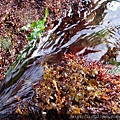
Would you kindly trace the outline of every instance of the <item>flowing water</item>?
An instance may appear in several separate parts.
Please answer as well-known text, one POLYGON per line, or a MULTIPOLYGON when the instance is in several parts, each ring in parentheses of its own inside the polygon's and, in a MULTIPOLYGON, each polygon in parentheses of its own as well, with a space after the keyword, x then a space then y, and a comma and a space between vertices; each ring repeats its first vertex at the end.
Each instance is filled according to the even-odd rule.
POLYGON ((109 60, 113 60, 120 61, 120 13, 119 15, 120 9, 120 1, 106 0, 95 0, 94 3, 85 8, 78 8, 80 7, 76 5, 71 7, 68 14, 66 12, 65 16, 54 22, 54 26, 53 29, 49 30, 49 31, 42 34, 39 39, 35 42, 34 42, 33 46, 23 57, 11 71, 7 74, 5 79, 0 87, 0 113, 3 113, 10 112, 10 109, 14 107, 19 101, 16 100, 15 96, 17 96, 23 100, 24 101, 25 101, 29 100, 32 96, 33 91, 31 83, 35 84, 38 80, 42 80, 42 63, 46 61, 50 63, 54 63, 55 62, 60 61, 64 53, 71 53, 82 56, 90 60, 95 60, 100 61, 109 62, 109 60))

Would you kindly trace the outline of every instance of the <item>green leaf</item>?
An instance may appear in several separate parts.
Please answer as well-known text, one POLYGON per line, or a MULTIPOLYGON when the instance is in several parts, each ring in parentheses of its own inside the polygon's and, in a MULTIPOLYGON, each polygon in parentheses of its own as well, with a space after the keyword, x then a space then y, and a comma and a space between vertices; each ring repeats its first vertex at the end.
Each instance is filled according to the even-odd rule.
POLYGON ((45 8, 45 19, 46 19, 49 13, 48 12, 48 8, 45 8))
POLYGON ((6 74, 6 75, 10 73, 14 68, 20 60, 22 60, 24 56, 22 56, 26 53, 28 53, 28 52, 32 47, 36 39, 37 40, 38 39, 41 33, 41 31, 42 33, 45 27, 44 24, 45 26, 46 19, 48 15, 48 10, 46 7, 44 13, 45 15, 43 16, 45 17, 39 20, 26 25, 27 26, 24 26, 18 30, 26 30, 26 31, 30 29, 31 27, 32 29, 32 30, 29 36, 28 37, 28 41, 29 41, 28 45, 25 46, 23 51, 19 54, 18 55, 15 62, 12 64, 6 74))
POLYGON ((96 37, 97 36, 101 38, 105 38, 106 34, 107 36, 108 34, 107 30, 103 29, 99 31, 94 33, 96 37))
POLYGON ((120 62, 118 62, 115 60, 110 60, 109 63, 113 65, 118 66, 120 65, 120 62))
POLYGON ((34 22, 30 24, 30 28, 34 28, 36 26, 36 22, 34 22))
POLYGON ((33 39, 37 39, 40 35, 42 31, 43 31, 45 27, 44 27, 46 20, 47 15, 48 17, 48 10, 46 7, 45 11, 45 15, 43 19, 37 21, 30 24, 30 28, 34 28, 33 29, 29 36, 28 35, 28 40, 31 41, 33 39))

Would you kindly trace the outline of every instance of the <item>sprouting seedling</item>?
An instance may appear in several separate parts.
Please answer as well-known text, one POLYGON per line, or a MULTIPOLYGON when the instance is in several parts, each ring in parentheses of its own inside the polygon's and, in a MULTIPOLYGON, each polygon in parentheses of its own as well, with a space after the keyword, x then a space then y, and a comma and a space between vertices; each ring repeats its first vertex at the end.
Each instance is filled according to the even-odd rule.
POLYGON ((34 39, 37 39, 40 35, 43 30, 44 30, 45 26, 46 19, 48 15, 48 10, 49 9, 45 8, 45 14, 44 18, 43 18, 39 20, 26 25, 27 26, 24 26, 20 29, 23 30, 27 30, 25 31, 29 30, 30 27, 32 30, 29 36, 28 37, 29 42, 30 41, 34 39))
MULTIPOLYGON (((37 40, 39 37, 41 33, 41 31, 42 33, 45 28, 45 25, 46 19, 48 15, 48 10, 49 9, 45 8, 45 14, 44 18, 41 19, 35 22, 32 22, 32 23, 22 27, 21 30, 29 30, 27 29, 32 28, 33 29, 28 37, 29 42, 34 41, 32 40, 37 40)), ((25 47, 25 48, 22 53, 18 55, 17 60, 17 61, 21 59, 22 55, 23 54, 28 51, 29 48, 31 47, 30 44, 26 46, 25 47)))
POLYGON ((17 64, 22 58, 24 54, 28 52, 33 46, 34 42, 38 39, 41 33, 45 29, 45 25, 46 19, 48 15, 48 10, 46 7, 45 10, 44 14, 45 14, 43 18, 39 20, 26 25, 27 26, 24 26, 18 30, 22 31, 20 30, 24 30, 29 31, 27 30, 32 29, 31 33, 30 34, 27 38, 28 38, 28 44, 25 46, 23 52, 22 50, 20 54, 18 54, 18 55, 15 62, 12 64, 6 74, 6 75, 10 73, 10 72, 17 64))

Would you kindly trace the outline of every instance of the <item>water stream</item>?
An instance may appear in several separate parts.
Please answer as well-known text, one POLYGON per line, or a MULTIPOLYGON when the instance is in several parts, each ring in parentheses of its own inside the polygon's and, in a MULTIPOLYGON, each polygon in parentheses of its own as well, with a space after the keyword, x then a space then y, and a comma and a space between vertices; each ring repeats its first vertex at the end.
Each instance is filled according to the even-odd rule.
POLYGON ((9 74, 7 74, 5 79, 0 87, 0 113, 3 113, 10 112, 9 110, 19 102, 19 101, 16 100, 15 96, 17 96, 23 100, 24 101, 28 101, 31 97, 33 92, 31 83, 35 84, 38 80, 42 80, 42 63, 46 61, 50 63, 54 63, 55 62, 60 61, 64 53, 72 53, 78 55, 80 55, 90 60, 107 61, 110 59, 115 59, 120 62, 120 13, 119 15, 120 9, 120 1, 106 0, 96 0, 93 5, 88 5, 88 7, 81 9, 76 5, 71 7, 70 11, 62 18, 61 18, 57 21, 55 21, 53 29, 49 30, 48 32, 44 32, 36 42, 34 43, 33 48, 30 49, 25 57, 19 61, 12 71, 11 70, 9 74))

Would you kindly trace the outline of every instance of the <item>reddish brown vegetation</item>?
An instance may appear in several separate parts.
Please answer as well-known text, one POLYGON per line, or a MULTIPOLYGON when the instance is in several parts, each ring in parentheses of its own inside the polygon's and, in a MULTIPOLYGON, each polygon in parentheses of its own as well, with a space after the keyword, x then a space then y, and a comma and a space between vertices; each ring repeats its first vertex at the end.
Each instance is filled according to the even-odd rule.
MULTIPOLYGON (((70 117, 69 115, 78 114, 84 115, 85 114, 92 114, 90 115, 97 114, 101 115, 108 114, 120 114, 120 103, 119 105, 120 99, 120 75, 112 75, 108 73, 108 70, 112 68, 111 67, 105 66, 98 62, 92 62, 81 59, 79 56, 75 56, 71 54, 66 54, 68 55, 65 55, 61 62, 50 65, 46 63, 44 64, 43 75, 43 80, 39 82, 38 83, 37 85, 33 86, 34 92, 34 96, 33 96, 31 105, 35 107, 41 111, 40 114, 46 113, 47 114, 51 114, 52 118, 50 119, 57 119, 53 117, 60 115, 60 119, 62 114, 67 115, 70 117)), ((29 105, 28 107, 26 103, 20 102, 25 105, 24 106, 18 105, 16 112, 19 114, 25 115, 27 111, 28 116, 30 112, 29 105)), ((20 101, 23 101, 18 98, 16 98, 20 101)), ((36 109, 33 110, 36 111, 36 109)))

